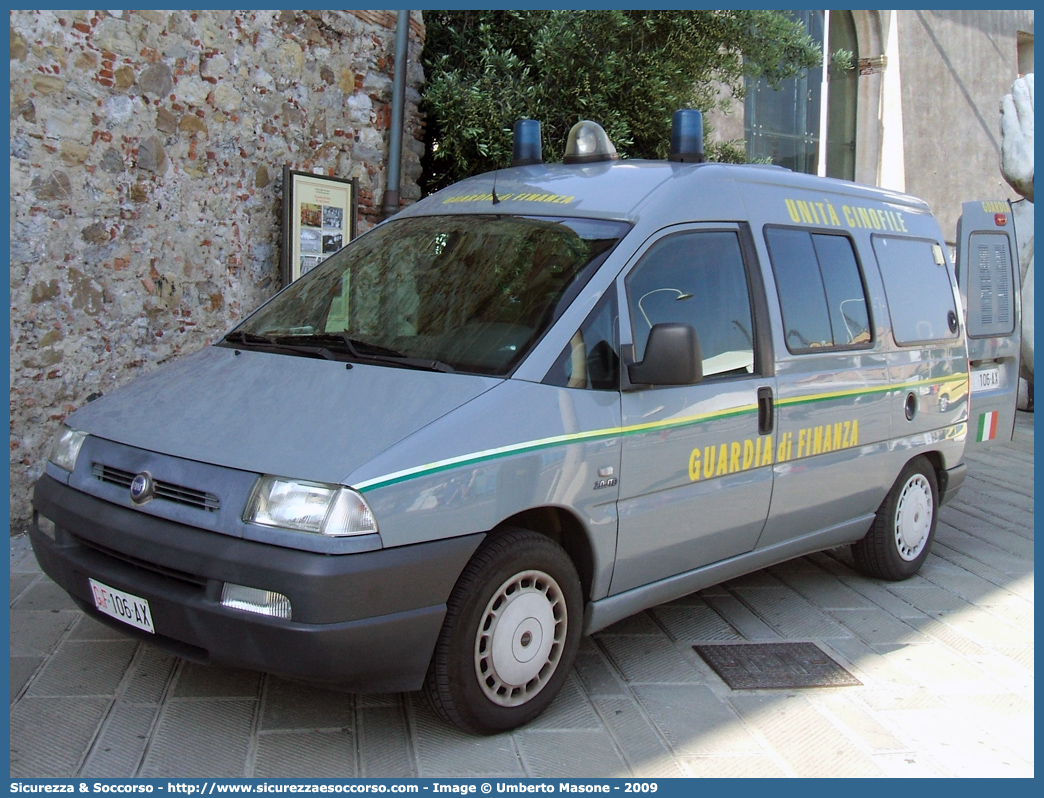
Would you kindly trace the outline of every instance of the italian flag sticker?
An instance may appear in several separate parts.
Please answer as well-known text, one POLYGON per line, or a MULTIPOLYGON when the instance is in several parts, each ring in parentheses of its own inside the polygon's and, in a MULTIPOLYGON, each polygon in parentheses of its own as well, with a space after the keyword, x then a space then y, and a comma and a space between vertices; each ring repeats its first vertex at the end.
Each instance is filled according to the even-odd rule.
POLYGON ((979 418, 976 440, 979 442, 991 440, 995 438, 997 431, 999 411, 991 411, 980 415, 979 418))

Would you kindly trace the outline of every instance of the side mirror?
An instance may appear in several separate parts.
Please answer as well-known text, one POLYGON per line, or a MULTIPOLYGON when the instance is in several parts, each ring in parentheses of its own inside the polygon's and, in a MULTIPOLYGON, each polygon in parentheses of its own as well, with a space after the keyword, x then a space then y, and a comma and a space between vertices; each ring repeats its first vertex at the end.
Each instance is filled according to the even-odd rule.
POLYGON ((633 384, 662 385, 692 385, 702 380, 702 355, 696 331, 692 326, 680 323, 661 323, 653 326, 650 331, 643 361, 628 365, 628 379, 633 384))

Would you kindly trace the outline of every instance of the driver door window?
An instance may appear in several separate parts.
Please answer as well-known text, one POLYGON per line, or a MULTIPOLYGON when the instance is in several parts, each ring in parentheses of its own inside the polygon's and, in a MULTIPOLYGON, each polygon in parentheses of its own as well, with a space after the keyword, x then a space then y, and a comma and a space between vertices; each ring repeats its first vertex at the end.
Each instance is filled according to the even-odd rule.
POLYGON ((704 379, 726 374, 750 374, 754 372, 753 324, 748 286, 738 236, 733 231, 698 231, 667 236, 652 247, 626 282, 636 361, 642 361, 650 329, 657 323, 677 322, 689 325, 696 329, 702 354, 704 379))

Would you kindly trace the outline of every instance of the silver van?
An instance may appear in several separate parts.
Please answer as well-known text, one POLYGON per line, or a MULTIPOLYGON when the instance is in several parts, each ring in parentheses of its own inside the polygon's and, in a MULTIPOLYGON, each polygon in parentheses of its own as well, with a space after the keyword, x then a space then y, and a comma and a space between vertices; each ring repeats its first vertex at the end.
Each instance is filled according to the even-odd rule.
POLYGON ((971 204, 961 225, 959 281, 938 226, 926 204, 909 196, 766 166, 703 164, 699 137, 676 136, 668 162, 620 160, 601 128, 585 121, 573 129, 562 164, 544 164, 523 131, 516 138, 516 166, 454 184, 378 225, 271 299, 218 342, 78 409, 60 430, 34 494, 33 546, 42 568, 93 617, 195 662, 245 667, 357 691, 423 691, 437 713, 462 728, 484 733, 510 729, 533 719, 553 700, 573 662, 580 638, 645 608, 802 554, 850 544, 859 569, 883 580, 913 576, 928 555, 940 508, 961 487, 965 445, 1010 437, 1018 375, 1020 304, 1010 216, 1006 204, 971 204))

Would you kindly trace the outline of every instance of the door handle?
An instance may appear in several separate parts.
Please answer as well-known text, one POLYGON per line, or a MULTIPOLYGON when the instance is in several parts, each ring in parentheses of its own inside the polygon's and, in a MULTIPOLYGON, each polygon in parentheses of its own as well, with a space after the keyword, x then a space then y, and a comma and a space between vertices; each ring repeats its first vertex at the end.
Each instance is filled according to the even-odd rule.
POLYGON ((770 434, 773 430, 774 426, 774 406, 772 389, 769 387, 762 387, 757 390, 758 402, 758 428, 759 434, 764 435, 770 434))

